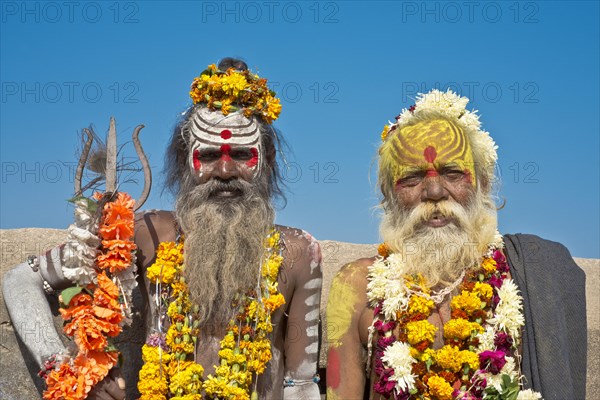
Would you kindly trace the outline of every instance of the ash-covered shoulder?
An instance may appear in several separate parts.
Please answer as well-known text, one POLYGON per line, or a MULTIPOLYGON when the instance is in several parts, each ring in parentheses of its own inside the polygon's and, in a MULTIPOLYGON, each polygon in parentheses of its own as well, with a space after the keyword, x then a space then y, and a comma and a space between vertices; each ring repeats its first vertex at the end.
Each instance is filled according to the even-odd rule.
POLYGON ((286 259, 292 261, 293 265, 310 267, 311 274, 316 273, 321 274, 322 255, 319 243, 311 234, 304 230, 286 226, 277 225, 276 227, 281 234, 281 241, 282 239, 286 259))

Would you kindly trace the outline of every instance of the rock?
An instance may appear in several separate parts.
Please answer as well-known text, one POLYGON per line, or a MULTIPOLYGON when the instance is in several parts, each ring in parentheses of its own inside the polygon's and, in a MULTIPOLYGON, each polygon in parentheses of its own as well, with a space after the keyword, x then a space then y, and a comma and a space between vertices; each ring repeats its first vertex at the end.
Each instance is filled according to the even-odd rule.
MULTIPOLYGON (((4 299, 0 295, 0 372, 0 398, 10 400, 34 399, 40 398, 41 380, 35 376, 38 367, 16 337, 4 304, 4 299)), ((0 230, 0 278, 10 269, 17 264, 24 261, 29 254, 40 254, 61 243, 66 239, 66 230, 34 228, 26 229, 0 230)), ((588 371, 600 371, 600 297, 597 289, 600 285, 600 260, 575 258, 576 263, 586 272, 587 317, 588 325, 588 371)), ((321 309, 322 315, 322 327, 326 326, 324 311, 332 278, 342 265, 359 258, 376 255, 377 245, 345 243, 327 240, 320 241, 323 254, 323 285, 321 309)), ((141 319, 136 319, 134 330, 121 338, 134 344, 127 350, 130 354, 136 346, 140 346, 145 336, 142 329, 141 319)), ((600 398, 600 384, 597 374, 588 373, 587 394, 588 399, 600 398)), ((321 346, 320 368, 324 368, 326 364, 325 345, 321 346)), ((131 371, 128 381, 135 380, 136 371, 131 371)), ((140 359, 129 354, 129 360, 135 359, 138 366, 140 359)), ((132 391, 127 398, 136 398, 132 391)), ((63 323, 57 318, 57 327, 63 323)), ((141 301, 138 296, 137 301, 141 301)))

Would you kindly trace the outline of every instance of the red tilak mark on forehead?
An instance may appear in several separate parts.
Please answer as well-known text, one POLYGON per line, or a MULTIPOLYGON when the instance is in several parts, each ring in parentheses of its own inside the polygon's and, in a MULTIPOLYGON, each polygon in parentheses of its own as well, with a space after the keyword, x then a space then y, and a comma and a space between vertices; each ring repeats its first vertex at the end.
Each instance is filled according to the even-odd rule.
POLYGON ((199 159, 199 151, 197 148, 193 153, 193 167, 195 171, 198 171, 201 167, 201 163, 199 159))
POLYGON ((258 163, 258 151, 255 147, 253 147, 249 149, 253 157, 248 161, 246 163, 246 165, 251 168, 256 166, 258 163))
POLYGON ((229 144, 225 144, 220 146, 221 154, 221 159, 224 161, 230 161, 231 159, 230 155, 231 147, 229 144))
POLYGON ((426 172, 426 177, 434 177, 439 176, 438 172, 434 169, 428 169, 426 172))
POLYGON ((340 381, 340 361, 338 353, 335 348, 332 347, 329 349, 327 361, 328 359, 327 378, 327 384, 334 389, 339 387, 340 381))
POLYGON ((427 146, 424 151, 424 156, 425 160, 429 163, 433 163, 435 160, 437 156, 437 153, 434 147, 432 146, 427 146))
POLYGON ((232 136, 232 132, 230 130, 226 129, 222 131, 221 131, 220 135, 222 139, 227 140, 231 138, 232 136))

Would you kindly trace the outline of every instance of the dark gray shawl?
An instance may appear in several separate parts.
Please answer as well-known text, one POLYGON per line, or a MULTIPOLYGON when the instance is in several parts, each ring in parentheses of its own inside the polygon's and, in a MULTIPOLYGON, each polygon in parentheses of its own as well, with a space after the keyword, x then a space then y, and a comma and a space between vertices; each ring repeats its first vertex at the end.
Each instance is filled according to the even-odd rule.
POLYGON ((567 249, 561 244, 545 240, 533 235, 518 234, 505 236, 506 254, 513 278, 521 291, 524 299, 524 314, 526 323, 523 332, 523 349, 522 372, 526 378, 525 388, 530 388, 541 393, 545 400, 585 400, 587 339, 585 288, 585 273, 576 265, 567 249))

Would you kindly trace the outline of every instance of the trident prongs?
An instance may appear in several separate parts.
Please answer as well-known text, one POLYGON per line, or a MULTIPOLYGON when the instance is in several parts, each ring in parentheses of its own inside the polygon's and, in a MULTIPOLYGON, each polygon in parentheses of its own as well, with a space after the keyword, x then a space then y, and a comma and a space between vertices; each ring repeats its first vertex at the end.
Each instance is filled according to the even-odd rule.
POLYGON ((152 178, 151 169, 147 158, 143 150, 140 142, 138 137, 140 132, 144 127, 144 125, 138 125, 134 130, 132 137, 133 142, 137 153, 143 168, 144 176, 144 187, 140 197, 136 200, 135 204, 134 211, 136 211, 144 204, 147 199, 149 195, 152 183, 152 178))
MULTIPOLYGON (((106 166, 105 170, 106 184, 105 192, 110 193, 114 193, 117 189, 118 185, 117 178, 117 157, 118 153, 116 135, 117 137, 115 119, 111 117, 106 143, 106 166)), ((144 186, 141 195, 136 201, 134 210, 138 210, 146 201, 150 193, 152 182, 152 176, 150 166, 139 139, 139 134, 144 125, 138 125, 134 130, 132 138, 136 151, 142 165, 144 174, 144 186)), ((84 128, 83 131, 87 135, 87 139, 80 157, 75 177, 75 196, 82 196, 82 181, 83 171, 85 167, 94 138, 94 136, 88 129, 84 128)))
POLYGON ((106 167, 105 171, 106 181, 106 192, 113 193, 116 191, 117 185, 117 149, 116 132, 115 121, 114 117, 110 117, 109 131, 107 136, 106 145, 106 167))
POLYGON ((87 139, 81 154, 76 172, 75 179, 75 196, 82 196, 81 184, 83 172, 94 138, 91 132, 85 127, 83 130, 87 136, 87 139))

